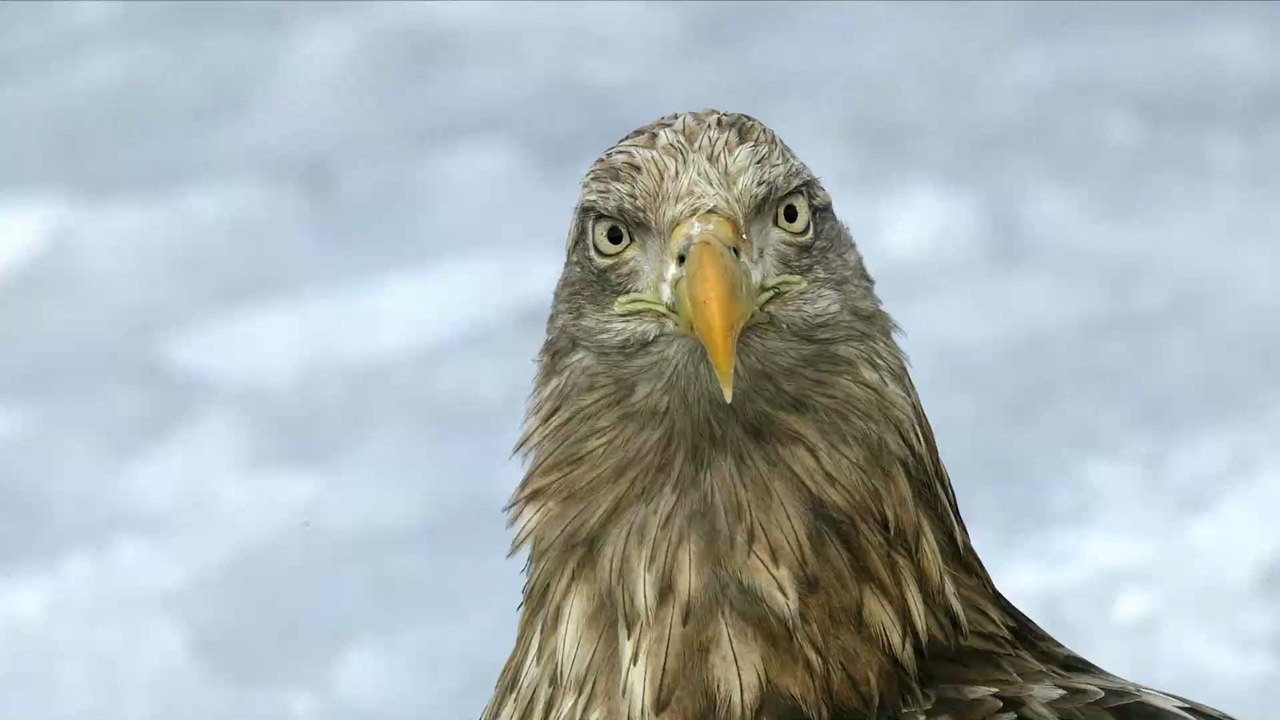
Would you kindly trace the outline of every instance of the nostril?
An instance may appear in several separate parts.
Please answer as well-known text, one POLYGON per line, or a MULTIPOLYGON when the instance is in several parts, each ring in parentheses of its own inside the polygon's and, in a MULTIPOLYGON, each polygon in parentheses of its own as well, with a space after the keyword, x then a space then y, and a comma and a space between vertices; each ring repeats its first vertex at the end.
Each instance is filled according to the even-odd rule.
POLYGON ((685 263, 686 259, 686 254, 682 252, 682 253, 678 254, 676 260, 677 258, 677 265, 682 267, 685 263))
POLYGON ((739 249, 736 245, 730 247, 731 251, 735 258, 740 258, 740 253, 739 249))

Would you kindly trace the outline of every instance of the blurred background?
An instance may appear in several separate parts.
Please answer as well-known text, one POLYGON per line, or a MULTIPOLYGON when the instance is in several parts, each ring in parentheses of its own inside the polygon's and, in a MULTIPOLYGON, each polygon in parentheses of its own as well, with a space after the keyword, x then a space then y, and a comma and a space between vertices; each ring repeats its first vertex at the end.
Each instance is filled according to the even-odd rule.
POLYGON ((512 642, 524 558, 508 559, 502 506, 521 474, 511 457, 581 175, 596 155, 632 129, 670 112, 712 107, 749 113, 769 124, 821 176, 858 240, 903 338, 975 543, 1004 592, 1065 643, 1112 671, 1256 720, 1270 720, 1280 676, 1280 94, 1280 4, 1018 4, 988 4, 6 4, 0 5, 0 716, 3 720, 474 719, 483 707, 512 642))

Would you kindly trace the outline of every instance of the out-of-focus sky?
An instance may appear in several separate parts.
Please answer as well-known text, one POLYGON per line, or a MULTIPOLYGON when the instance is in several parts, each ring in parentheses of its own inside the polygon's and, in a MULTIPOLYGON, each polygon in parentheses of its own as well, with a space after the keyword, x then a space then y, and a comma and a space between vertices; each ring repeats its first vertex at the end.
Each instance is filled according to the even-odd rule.
POLYGON ((1018 4, 984 4, 45 4, 0 4, 0 720, 451 719, 478 715, 512 642, 522 559, 504 559, 509 538, 500 509, 521 473, 511 457, 581 175, 596 155, 630 130, 672 111, 713 107, 750 113, 770 125, 824 179, 896 318, 974 541, 1004 592, 1065 643, 1118 674, 1263 720, 1280 685, 1280 209, 1280 4, 1018 4))

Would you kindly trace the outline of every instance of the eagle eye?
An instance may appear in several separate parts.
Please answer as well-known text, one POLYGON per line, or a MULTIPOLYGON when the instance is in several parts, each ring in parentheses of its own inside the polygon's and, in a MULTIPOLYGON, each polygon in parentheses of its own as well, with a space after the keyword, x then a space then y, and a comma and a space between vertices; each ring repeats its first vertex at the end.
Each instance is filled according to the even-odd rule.
POLYGON ((609 218, 599 218, 593 221, 592 230, 593 246, 600 255, 608 257, 616 256, 628 247, 632 241, 631 233, 623 223, 617 220, 609 218))
POLYGON ((806 233, 809 229, 811 217, 809 204, 804 194, 798 192, 787 196, 778 204, 775 221, 778 227, 791 234, 798 235, 806 233))

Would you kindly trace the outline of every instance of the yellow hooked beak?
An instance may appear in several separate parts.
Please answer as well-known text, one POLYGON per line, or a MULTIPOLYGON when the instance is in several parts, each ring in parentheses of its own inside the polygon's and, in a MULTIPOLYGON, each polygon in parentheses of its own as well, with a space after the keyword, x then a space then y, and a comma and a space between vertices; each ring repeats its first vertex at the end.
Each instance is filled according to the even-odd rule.
POLYGON ((754 311, 754 286, 748 269, 739 258, 743 240, 742 234, 734 222, 718 214, 702 214, 680 223, 673 232, 670 241, 684 272, 675 287, 675 309, 688 331, 701 341, 717 378, 726 402, 732 402, 735 358, 739 335, 754 311))

